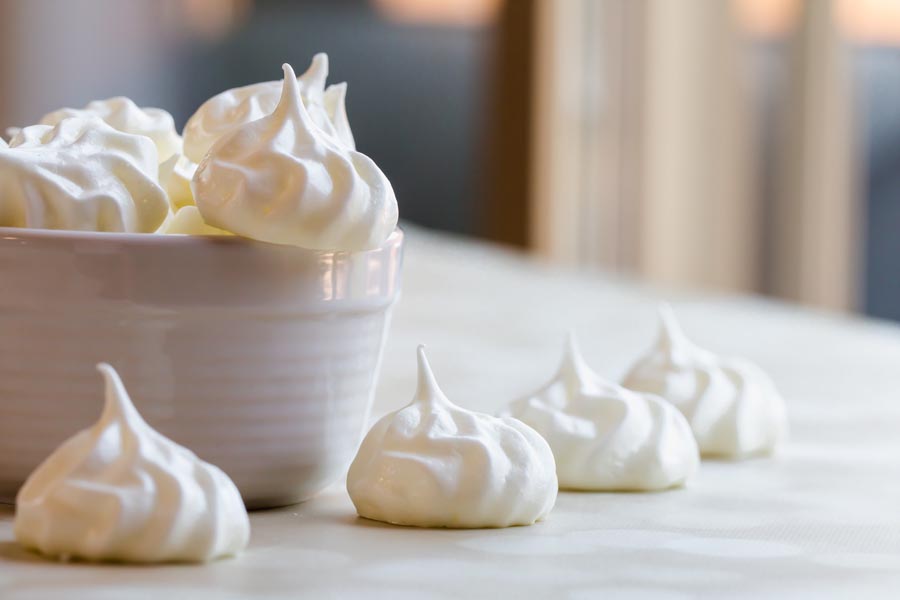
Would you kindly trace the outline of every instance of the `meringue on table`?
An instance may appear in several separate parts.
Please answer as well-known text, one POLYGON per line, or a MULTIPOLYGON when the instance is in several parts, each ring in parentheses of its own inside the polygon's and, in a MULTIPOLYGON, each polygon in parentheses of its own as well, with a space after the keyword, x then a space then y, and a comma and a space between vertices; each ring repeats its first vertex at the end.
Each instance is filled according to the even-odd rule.
POLYGON ((785 404, 774 383, 757 365, 743 359, 720 357, 693 344, 683 333, 671 308, 664 304, 660 309, 660 333, 655 347, 635 364, 623 380, 623 385, 633 390, 660 395, 680 410, 690 424, 703 456, 736 459, 771 453, 787 436, 788 427, 785 404))
POLYGON ((555 504, 558 486, 552 451, 540 435, 522 422, 512 418, 500 418, 464 409, 450 402, 438 387, 425 356, 424 347, 418 348, 418 385, 414 399, 409 405, 380 419, 367 434, 349 470, 347 481, 347 490, 360 516, 394 524, 424 527, 483 528, 529 525, 545 517, 555 504))
POLYGON ((574 335, 570 333, 562 362, 556 375, 539 390, 510 404, 502 413, 519 419, 532 427, 546 439, 554 454, 561 489, 604 491, 649 491, 666 489, 684 484, 699 468, 699 453, 688 423, 676 409, 657 396, 633 392, 601 378, 586 365, 577 347, 574 335))
POLYGON ((106 398, 100 421, 67 440, 31 474, 17 495, 14 534, 20 544, 50 557, 138 563, 173 562, 202 562, 239 553, 246 547, 249 537, 249 520, 238 489, 224 472, 153 430, 137 412, 115 370, 107 364, 97 365, 106 382, 106 398))

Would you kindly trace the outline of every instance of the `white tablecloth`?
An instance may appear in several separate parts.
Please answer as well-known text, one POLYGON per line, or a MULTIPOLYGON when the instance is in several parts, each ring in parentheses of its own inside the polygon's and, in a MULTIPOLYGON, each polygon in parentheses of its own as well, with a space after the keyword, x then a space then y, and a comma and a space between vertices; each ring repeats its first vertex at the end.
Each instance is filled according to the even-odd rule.
POLYGON ((449 397, 463 406, 489 411, 544 382, 556 369, 565 329, 575 328, 589 363, 614 379, 655 337, 655 304, 662 296, 672 301, 688 333, 700 344, 718 352, 745 355, 769 370, 788 400, 793 437, 776 458, 737 463, 704 462, 699 475, 686 489, 650 494, 561 493, 556 507, 545 522, 526 528, 466 531, 419 530, 382 525, 358 519, 341 484, 306 504, 252 514, 253 540, 243 556, 203 566, 124 567, 50 563, 19 549, 12 540, 12 509, 0 508, 0 598, 82 598, 117 599, 358 597, 413 598, 762 598, 900 598, 900 328, 888 324, 814 313, 757 299, 714 296, 708 293, 660 291, 608 278, 555 271, 500 250, 412 230, 409 235, 403 299, 397 309, 376 400, 375 417, 408 402, 414 389, 416 343, 426 343, 434 370, 449 397))

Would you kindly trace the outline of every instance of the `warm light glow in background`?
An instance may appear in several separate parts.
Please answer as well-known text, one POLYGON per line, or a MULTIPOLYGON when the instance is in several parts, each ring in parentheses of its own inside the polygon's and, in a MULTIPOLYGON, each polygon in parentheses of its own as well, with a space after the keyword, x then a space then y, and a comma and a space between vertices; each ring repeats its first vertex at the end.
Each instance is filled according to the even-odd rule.
MULTIPOLYGON (((850 42, 880 45, 900 45, 900 0, 836 0, 835 7, 836 22, 850 42)), ((786 35, 792 30, 802 6, 800 0, 735 0, 735 7, 739 22, 744 26, 749 33, 763 37, 770 37, 786 35)))
POLYGON ((400 22, 423 24, 437 24, 461 26, 481 26, 495 21, 504 0, 373 0, 374 5, 389 19, 400 22))
POLYGON ((836 5, 836 12, 837 20, 847 36, 851 41, 882 45, 900 45, 900 3, 896 0, 840 0, 836 5))
MULTIPOLYGON (((370 0, 375 8, 388 19, 398 22, 412 24, 434 24, 452 26, 481 26, 495 22, 505 0, 370 0)), ((900 45, 900 0, 836 0, 835 7, 837 21, 848 38, 854 42, 891 45, 900 45)), ((253 0, 182 0, 184 18, 190 30, 203 39, 220 39, 239 26, 253 10, 253 0)), ((739 22, 753 35, 768 37, 785 35, 792 29, 801 6, 801 0, 733 0, 739 22)))
POLYGON ((210 41, 222 39, 234 30, 248 18, 252 10, 252 0, 182 0, 182 8, 183 16, 188 27, 193 34, 202 39, 210 41))

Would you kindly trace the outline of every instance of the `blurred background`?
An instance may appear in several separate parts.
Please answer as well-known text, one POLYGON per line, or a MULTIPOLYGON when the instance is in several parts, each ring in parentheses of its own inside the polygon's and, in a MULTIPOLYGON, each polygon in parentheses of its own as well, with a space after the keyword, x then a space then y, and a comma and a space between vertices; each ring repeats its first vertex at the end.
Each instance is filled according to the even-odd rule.
POLYGON ((403 219, 425 226, 521 247, 564 266, 615 272, 659 283, 766 294, 814 305, 900 320, 900 1, 887 0, 133 0, 0 0, 0 126, 27 125, 51 110, 119 94, 172 112, 180 128, 200 102, 225 88, 278 78, 285 60, 301 72, 317 50, 330 54, 332 81, 349 81, 348 113, 359 148, 377 160, 395 186, 403 219))

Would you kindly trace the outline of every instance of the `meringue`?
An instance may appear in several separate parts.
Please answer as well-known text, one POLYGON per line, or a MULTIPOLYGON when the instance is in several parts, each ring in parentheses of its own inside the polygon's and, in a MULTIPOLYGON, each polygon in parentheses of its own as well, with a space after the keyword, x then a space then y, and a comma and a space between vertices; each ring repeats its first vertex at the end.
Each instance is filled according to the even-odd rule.
POLYGON ((348 473, 347 490, 360 516, 400 525, 459 528, 501 527, 532 524, 547 515, 555 503, 558 487, 553 455, 547 443, 532 429, 514 418, 500 418, 463 409, 450 402, 438 387, 427 361, 423 346, 418 348, 418 387, 413 401, 405 407, 380 419, 366 435, 348 473))
POLYGON ((173 154, 169 159, 159 165, 159 183, 165 190, 169 199, 171 210, 176 212, 182 207, 195 205, 191 188, 191 181, 197 169, 197 164, 181 154, 173 154))
POLYGON ((675 408, 657 396, 633 392, 602 379, 586 365, 577 347, 574 336, 570 334, 562 362, 555 377, 536 392, 509 405, 502 413, 519 419, 533 428, 547 440, 554 454, 561 489, 607 491, 642 491, 659 490, 681 485, 698 470, 699 452, 687 421, 675 408))
POLYGON ((664 306, 660 308, 661 330, 656 346, 634 365, 624 379, 622 384, 633 390, 661 395, 684 414, 690 424, 703 456, 736 459, 771 453, 778 444, 786 438, 788 428, 785 404, 772 381, 760 368, 746 360, 720 357, 696 346, 686 338, 676 320, 671 308, 664 306))
POLYGON ((197 169, 192 185, 196 203, 207 224, 256 240, 323 250, 355 251, 376 248, 387 239, 396 226, 398 214, 397 202, 390 182, 370 158, 341 144, 316 126, 301 99, 299 84, 290 66, 285 63, 282 93, 278 104, 272 114, 236 128, 215 142, 197 169))
MULTIPOLYGON (((269 115, 275 110, 282 92, 282 81, 268 81, 228 90, 208 99, 189 119, 184 130, 184 153, 191 160, 200 163, 217 139, 241 126, 269 115)), ((308 70, 297 79, 303 103, 312 120, 320 131, 333 138, 349 149, 355 149, 355 144, 347 117, 345 105, 346 82, 325 87, 328 71, 328 58, 325 53, 315 54, 308 70)))
POLYGON ((0 226, 76 230, 131 232, 154 232, 168 213, 168 199, 158 183, 157 149, 149 137, 117 131, 98 117, 73 117, 61 120, 57 125, 35 125, 19 130, 7 148, 0 148, 0 226))
POLYGON ((137 412, 115 370, 105 363, 97 366, 106 381, 106 400, 99 422, 66 441, 30 475, 18 495, 13 531, 19 544, 54 558, 145 563, 181 561, 200 562, 238 553, 246 547, 249 537, 249 519, 237 488, 223 472, 153 430, 137 412))
POLYGON ((234 235, 229 232, 211 226, 206 223, 196 206, 184 206, 168 216, 156 233, 165 234, 200 235, 224 235, 229 236, 234 235))
POLYGON ((157 147, 158 161, 162 163, 181 151, 182 141, 176 130, 172 115, 163 109, 139 107, 129 98, 123 96, 89 102, 83 109, 62 108, 45 115, 40 119, 39 124, 54 126, 67 118, 97 116, 115 129, 127 133, 149 137, 157 147))

